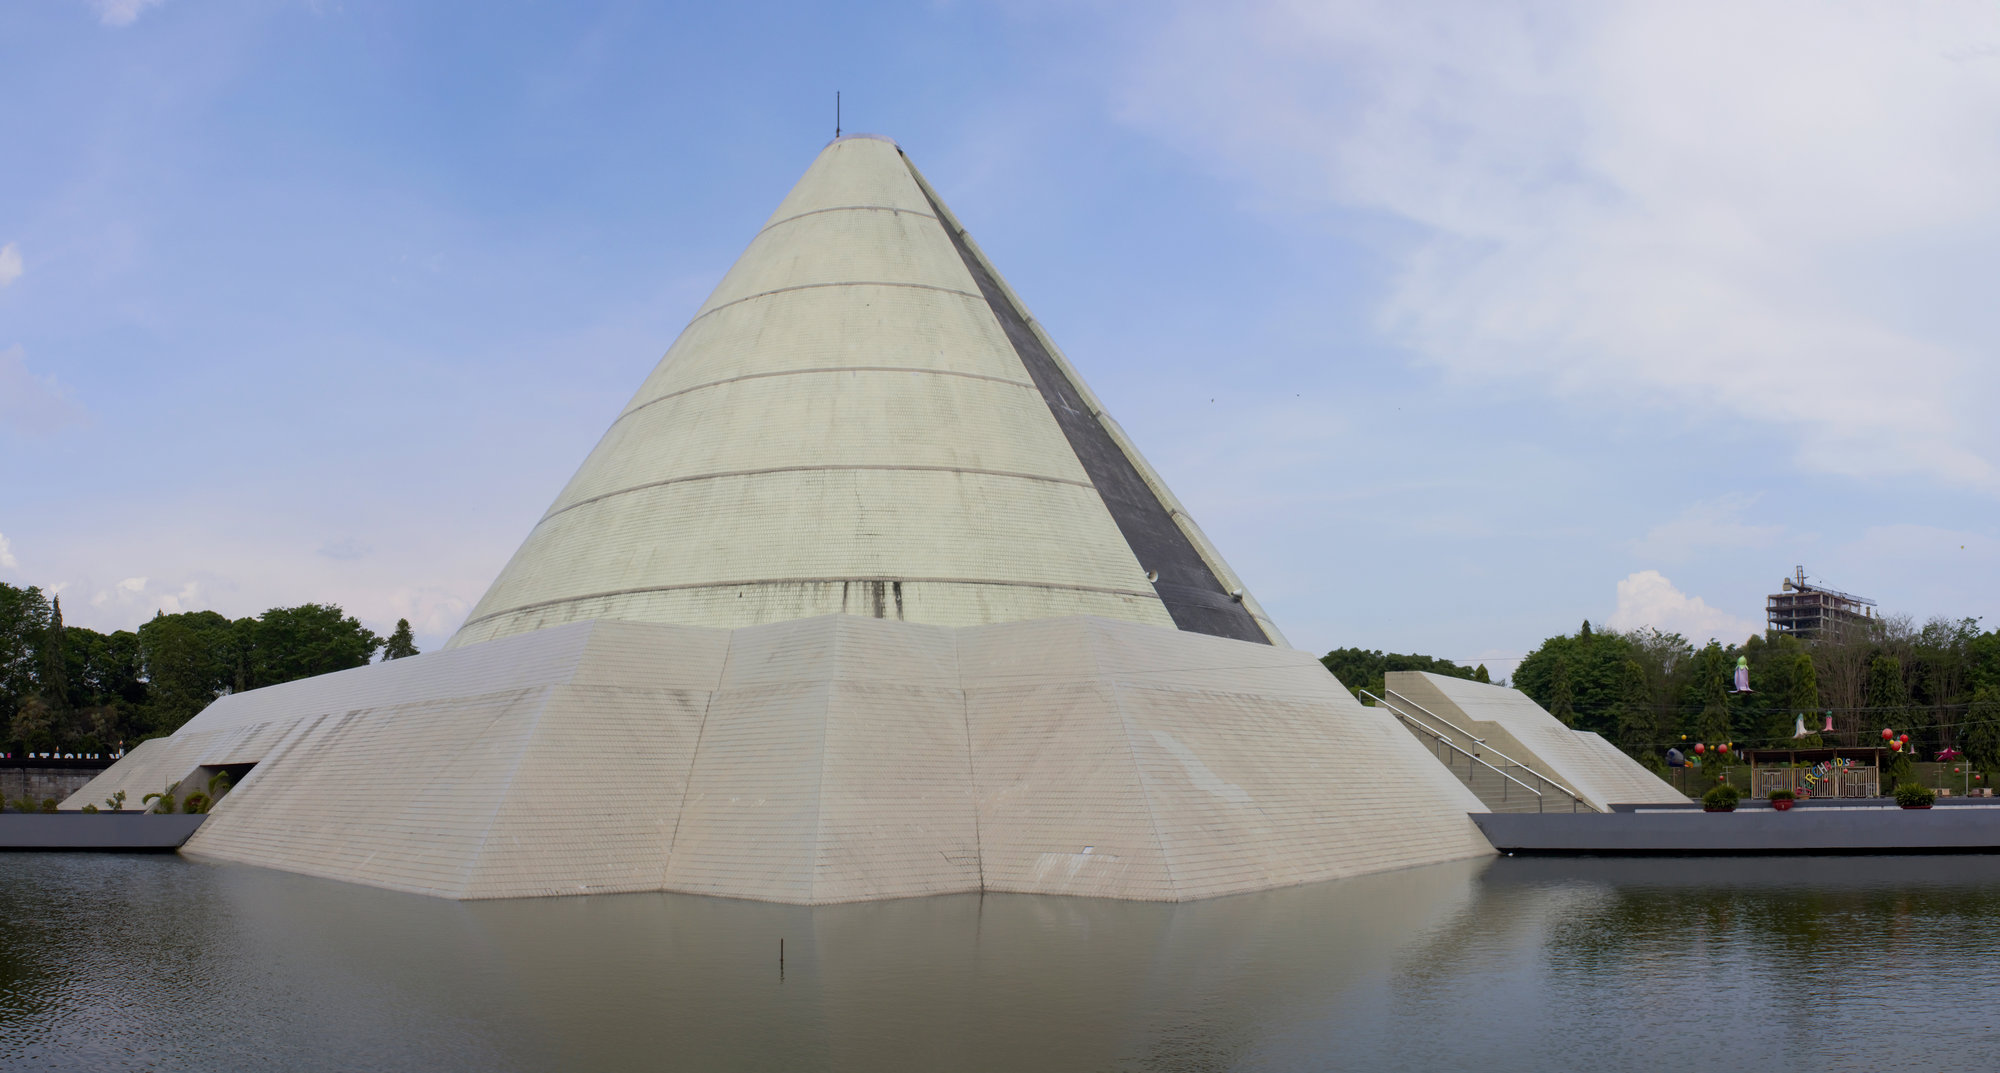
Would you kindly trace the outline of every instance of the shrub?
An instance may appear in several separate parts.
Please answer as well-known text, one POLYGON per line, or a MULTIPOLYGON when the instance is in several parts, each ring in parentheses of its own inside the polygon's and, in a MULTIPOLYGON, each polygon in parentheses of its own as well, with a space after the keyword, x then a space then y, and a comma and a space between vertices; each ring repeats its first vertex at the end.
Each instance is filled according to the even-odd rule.
POLYGON ((176 800, 170 789, 159 792, 149 793, 142 798, 142 803, 153 807, 147 810, 157 814, 170 814, 176 811, 176 800))
POLYGON ((96 805, 87 803, 81 807, 80 811, 87 814, 95 814, 101 812, 96 805))
POLYGON ((1702 804, 1705 809, 1716 811, 1734 811, 1742 793, 1731 784, 1721 783, 1705 793, 1702 799, 1702 804))
POLYGON ((1793 790, 1782 788, 1769 791, 1768 800, 1773 802, 1784 800, 1788 801, 1796 799, 1796 795, 1793 790))
POLYGON ((58 800, 54 798, 44 798, 40 804, 39 808, 39 812, 52 814, 58 812, 58 800))
POLYGON ((187 814, 207 813, 212 800, 206 794, 196 790, 188 795, 182 800, 181 811, 187 814))
POLYGON ((1933 805, 1936 796, 1934 791, 1930 788, 1914 782, 1905 782, 1896 787, 1895 798, 1898 805, 1908 807, 1923 807, 1933 805))

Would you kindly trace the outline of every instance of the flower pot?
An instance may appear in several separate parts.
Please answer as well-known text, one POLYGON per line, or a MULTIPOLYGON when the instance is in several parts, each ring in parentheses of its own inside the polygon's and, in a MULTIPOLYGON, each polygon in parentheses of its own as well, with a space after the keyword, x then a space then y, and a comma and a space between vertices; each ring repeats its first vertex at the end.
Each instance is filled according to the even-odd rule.
POLYGON ((1781 811, 1786 811, 1794 807, 1795 801, 1791 799, 1779 799, 1771 802, 1772 807, 1776 810, 1781 811))
POLYGON ((1714 813, 1720 812, 1721 813, 1733 812, 1736 808, 1732 805, 1727 807, 1715 806, 1704 806, 1703 811, 1714 813))

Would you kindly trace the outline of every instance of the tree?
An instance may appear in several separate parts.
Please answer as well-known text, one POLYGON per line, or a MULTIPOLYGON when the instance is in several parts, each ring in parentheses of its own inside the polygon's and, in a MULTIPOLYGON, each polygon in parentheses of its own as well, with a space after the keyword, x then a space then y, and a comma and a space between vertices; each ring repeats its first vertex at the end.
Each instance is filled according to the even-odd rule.
POLYGON ((40 694, 55 710, 67 709, 70 705, 70 696, 65 628, 63 622, 60 601, 58 597, 53 599, 49 622, 40 645, 40 694))
POLYGON ((1469 680, 1475 677, 1474 670, 1443 659, 1417 654, 1400 654, 1354 648, 1334 649, 1320 660, 1358 699, 1363 689, 1378 696, 1383 695, 1387 673, 1394 671, 1422 671, 1469 680))
POLYGON ((237 624, 248 673, 237 688, 256 688, 366 665, 383 645, 382 640, 334 604, 308 604, 290 608, 272 608, 253 620, 243 620, 237 624))
POLYGON ((213 610, 169 615, 158 613, 138 630, 139 653, 148 687, 148 705, 142 731, 158 734, 171 733, 236 684, 237 625, 213 610))
POLYGON ((1712 744, 1725 742, 1731 739, 1731 719, 1728 696, 1728 689, 1731 660, 1718 642, 1711 641, 1699 654, 1699 683, 1702 700, 1701 712, 1697 719, 1696 730, 1699 739, 1712 744))
POLYGON ((385 661, 418 655, 419 651, 414 642, 412 628, 407 619, 398 619, 395 629, 383 647, 383 657, 385 661))
POLYGON ((29 750, 41 750, 54 748, 57 744, 56 729, 53 710, 39 695, 30 695, 21 701, 9 724, 10 738, 29 750))
POLYGON ((1475 668, 1472 680, 1482 683, 1491 683, 1491 679, 1487 667, 1482 663, 1475 668))
POLYGON ((1516 668, 1512 684, 1546 709, 1558 715, 1557 682, 1559 675, 1567 680, 1569 715, 1564 719, 1578 728, 1616 738, 1614 710, 1619 698, 1619 685, 1623 662, 1633 654, 1633 644, 1625 635, 1593 628, 1579 631, 1576 636, 1550 638, 1516 668))
POLYGON ((2000 685, 1981 685, 1975 690, 1969 707, 1963 735, 1964 751, 1978 766, 1989 771, 2000 769, 2000 685))
POLYGON ((1636 659, 1627 658, 1621 668, 1619 695, 1615 710, 1616 742, 1629 754, 1651 753, 1659 735, 1658 721, 1648 696, 1644 670, 1636 659))
POLYGON ((1901 662, 1897 657, 1885 654, 1876 656, 1870 663, 1867 671, 1865 702, 1875 720, 1890 728, 1908 724, 1907 695, 1902 676, 1901 662))
POLYGON ((1969 685, 1976 690, 1978 686, 1985 685, 2000 688, 2000 629, 1981 634, 1969 641, 1966 647, 1969 685))
POLYGON ((147 701, 147 688, 138 635, 130 630, 103 634, 80 627, 66 627, 67 643, 70 659, 72 692, 76 703, 83 707, 107 705, 140 706, 147 701))
POLYGON ((39 589, 32 587, 21 588, 0 582, 0 719, 10 719, 23 700, 37 693, 38 664, 37 651, 46 635, 49 611, 47 602, 39 589))
POLYGON ((1794 664, 1788 699, 1790 709, 1811 719, 1820 705, 1817 679, 1812 656, 1809 652, 1801 651, 1793 659, 1794 664))
POLYGON ((1881 773, 1885 784, 1879 788, 1887 794, 1904 784, 1918 781, 1909 750, 1901 750, 1893 753, 1881 773))
POLYGON ((1550 685, 1550 697, 1548 711, 1567 726, 1573 726, 1576 722, 1572 674, 1569 660, 1563 659, 1555 664, 1550 685))

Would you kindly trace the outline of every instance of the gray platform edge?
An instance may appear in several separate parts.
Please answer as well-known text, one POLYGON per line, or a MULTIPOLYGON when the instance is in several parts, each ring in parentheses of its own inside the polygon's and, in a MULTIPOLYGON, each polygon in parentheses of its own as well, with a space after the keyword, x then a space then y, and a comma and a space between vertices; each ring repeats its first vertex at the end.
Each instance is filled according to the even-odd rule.
POLYGON ((1879 807, 1867 810, 1851 808, 1794 809, 1785 813, 1767 808, 1726 813, 1676 809, 1656 812, 1595 814, 1472 814, 1472 818, 1496 849, 1511 854, 1588 856, 1855 855, 1949 853, 2000 853, 2000 809, 1947 809, 1909 810, 1879 807))
MULTIPOLYGON (((1793 810, 1858 809, 1879 809, 1895 806, 1892 797, 1798 799, 1793 810)), ((1700 812, 1704 808, 1699 801, 1691 801, 1684 803, 1614 803, 1607 806, 1613 813, 1629 813, 1637 811, 1687 810, 1700 812)), ((1935 808, 1969 808, 2000 809, 2000 798, 1940 797, 1934 803, 1935 808)), ((1736 811, 1769 810, 1773 807, 1768 801, 1745 797, 1736 805, 1736 811)))
POLYGON ((115 813, 0 813, 0 851, 37 851, 70 850, 171 852, 180 848, 208 817, 204 814, 157 815, 134 811, 115 813))

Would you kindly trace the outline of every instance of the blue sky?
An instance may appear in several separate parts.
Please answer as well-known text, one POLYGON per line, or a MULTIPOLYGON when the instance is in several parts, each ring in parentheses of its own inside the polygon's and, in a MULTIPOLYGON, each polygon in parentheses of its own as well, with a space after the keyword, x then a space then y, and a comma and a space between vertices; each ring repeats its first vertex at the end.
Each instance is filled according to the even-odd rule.
POLYGON ((843 92, 848 126, 900 140, 1300 648, 1358 645, 1491 661, 1496 668, 1583 619, 1738 638, 1761 622, 1762 597, 1795 565, 1902 614, 2000 617, 2000 364, 2000 10, 1988 5, 1269 3, 740 5, 44 0, 0 9, 0 580, 59 588, 72 623, 130 628, 162 607, 253 614, 271 605, 331 599, 381 631, 407 615, 427 648, 443 641, 831 131, 833 92, 843 92))

